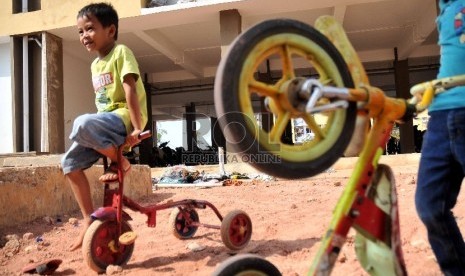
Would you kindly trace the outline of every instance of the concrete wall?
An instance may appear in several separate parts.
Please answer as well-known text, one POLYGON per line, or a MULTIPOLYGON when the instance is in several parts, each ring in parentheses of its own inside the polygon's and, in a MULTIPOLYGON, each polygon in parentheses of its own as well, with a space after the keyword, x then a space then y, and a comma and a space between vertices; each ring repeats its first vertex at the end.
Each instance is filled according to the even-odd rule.
MULTIPOLYGON (((39 157, 27 157, 4 159, 3 164, 4 168, 0 166, 0 228, 13 225, 27 222, 47 216, 53 217, 66 215, 79 209, 69 185, 65 180, 60 165, 56 164, 60 156, 39 157), (31 165, 31 164, 50 163, 48 164, 31 166, 31 165)), ((130 173, 125 180, 125 194, 135 200, 137 200, 152 193, 151 174, 149 166, 141 165, 133 165, 130 173)), ((98 177, 102 174, 103 169, 101 165, 96 165, 86 171, 90 183, 95 208, 101 207, 103 200, 103 185, 98 181, 98 177)))
MULTIPOLYGON (((90 68, 90 63, 89 63, 78 58, 69 53, 65 50, 63 54, 63 58, 64 106, 64 133, 65 151, 71 146, 71 142, 68 138, 72 128, 74 120, 77 116, 87 113, 96 113, 95 100, 95 95, 93 91, 90 68)), ((90 53, 84 52, 85 56, 90 53)))
MULTIPOLYGON (((95 1, 86 0, 78 1, 41 0, 41 10, 24 13, 11 14, 13 10, 12 5, 13 1, 3 1, 0 11, 0 19, 2 23, 0 26, 0 36, 22 34, 45 31, 57 28, 73 26, 76 24, 76 16, 78 11, 84 6, 95 1)), ((111 0, 112 4, 118 12, 119 17, 122 18, 140 15, 141 9, 141 0, 111 0)))
POLYGON ((0 118, 2 118, 0 121, 0 153, 9 153, 13 152, 14 147, 13 146, 13 109, 11 75, 10 43, 6 42, 2 43, 0 41, 0 111, 0 118))

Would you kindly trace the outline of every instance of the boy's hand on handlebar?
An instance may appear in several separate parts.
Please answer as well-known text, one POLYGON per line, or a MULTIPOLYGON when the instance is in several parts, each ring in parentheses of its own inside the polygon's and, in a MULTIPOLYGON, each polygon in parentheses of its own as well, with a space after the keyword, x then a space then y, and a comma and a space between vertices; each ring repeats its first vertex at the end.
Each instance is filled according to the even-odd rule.
POLYGON ((139 129, 135 129, 131 134, 127 136, 126 141, 126 142, 129 146, 133 146, 141 142, 140 135, 141 132, 143 132, 139 129))

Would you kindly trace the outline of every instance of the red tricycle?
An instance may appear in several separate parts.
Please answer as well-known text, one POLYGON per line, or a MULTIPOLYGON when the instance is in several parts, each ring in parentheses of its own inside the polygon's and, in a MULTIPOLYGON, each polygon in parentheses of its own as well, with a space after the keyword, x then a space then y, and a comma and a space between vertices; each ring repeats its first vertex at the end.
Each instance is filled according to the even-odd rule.
MULTIPOLYGON (((221 238, 226 247, 232 250, 239 250, 245 247, 251 239, 252 229, 252 223, 250 218, 244 211, 234 210, 223 217, 215 206, 209 202, 204 200, 187 199, 160 204, 143 206, 123 194, 124 188, 124 176, 121 163, 124 148, 128 145, 123 145, 118 148, 118 181, 104 183, 103 207, 96 210, 91 216, 93 220, 85 235, 82 248, 84 259, 90 268, 97 272, 103 272, 110 265, 123 265, 128 262, 133 252, 136 236, 128 222, 132 218, 123 210, 123 206, 146 215, 148 227, 156 227, 156 212, 163 209, 174 208, 170 216, 169 222, 172 227, 174 236, 180 239, 187 239, 193 237, 200 225, 208 228, 221 229, 221 238), (211 208, 221 222, 221 226, 201 223, 196 208, 202 209, 211 208)), ((140 140, 145 139, 151 136, 150 130, 140 134, 140 140)), ((104 169, 108 169, 108 161, 104 158, 104 169)))

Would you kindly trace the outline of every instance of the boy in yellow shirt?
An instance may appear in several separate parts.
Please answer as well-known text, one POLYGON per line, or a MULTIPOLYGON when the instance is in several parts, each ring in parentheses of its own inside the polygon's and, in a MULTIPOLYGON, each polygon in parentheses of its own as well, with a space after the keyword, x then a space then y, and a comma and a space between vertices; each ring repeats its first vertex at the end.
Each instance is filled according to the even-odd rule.
MULTIPOLYGON (((109 168, 100 178, 102 182, 118 180, 116 168, 117 154, 117 147, 126 142, 132 145, 140 142, 138 136, 144 128, 147 122, 147 114, 146 93, 140 75, 137 62, 131 50, 124 45, 116 44, 118 33, 118 16, 111 4, 103 3, 89 4, 79 11, 77 17, 77 25, 80 41, 89 52, 96 53, 97 57, 92 63, 91 68, 93 85, 95 92, 95 101, 98 112, 94 114, 85 114, 76 118, 69 138, 74 142, 62 159, 62 165, 63 171, 74 193, 84 219, 84 227, 74 243, 70 247, 70 251, 81 247, 85 232, 92 221, 90 216, 94 210, 88 180, 84 173, 85 169, 89 168, 103 156, 108 157, 111 161, 109 168)), ((130 168, 129 160, 123 158, 121 166, 126 173, 130 168)))

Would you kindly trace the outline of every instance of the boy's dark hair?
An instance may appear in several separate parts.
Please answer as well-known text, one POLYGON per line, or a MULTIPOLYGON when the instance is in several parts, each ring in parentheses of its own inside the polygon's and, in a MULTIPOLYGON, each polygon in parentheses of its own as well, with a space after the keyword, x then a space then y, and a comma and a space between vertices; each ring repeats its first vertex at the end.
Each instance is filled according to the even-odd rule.
POLYGON ((108 27, 113 24, 116 29, 114 39, 117 40, 118 34, 118 15, 116 11, 110 3, 94 3, 86 6, 81 9, 78 13, 77 18, 84 17, 95 16, 100 23, 101 23, 103 27, 108 27))

